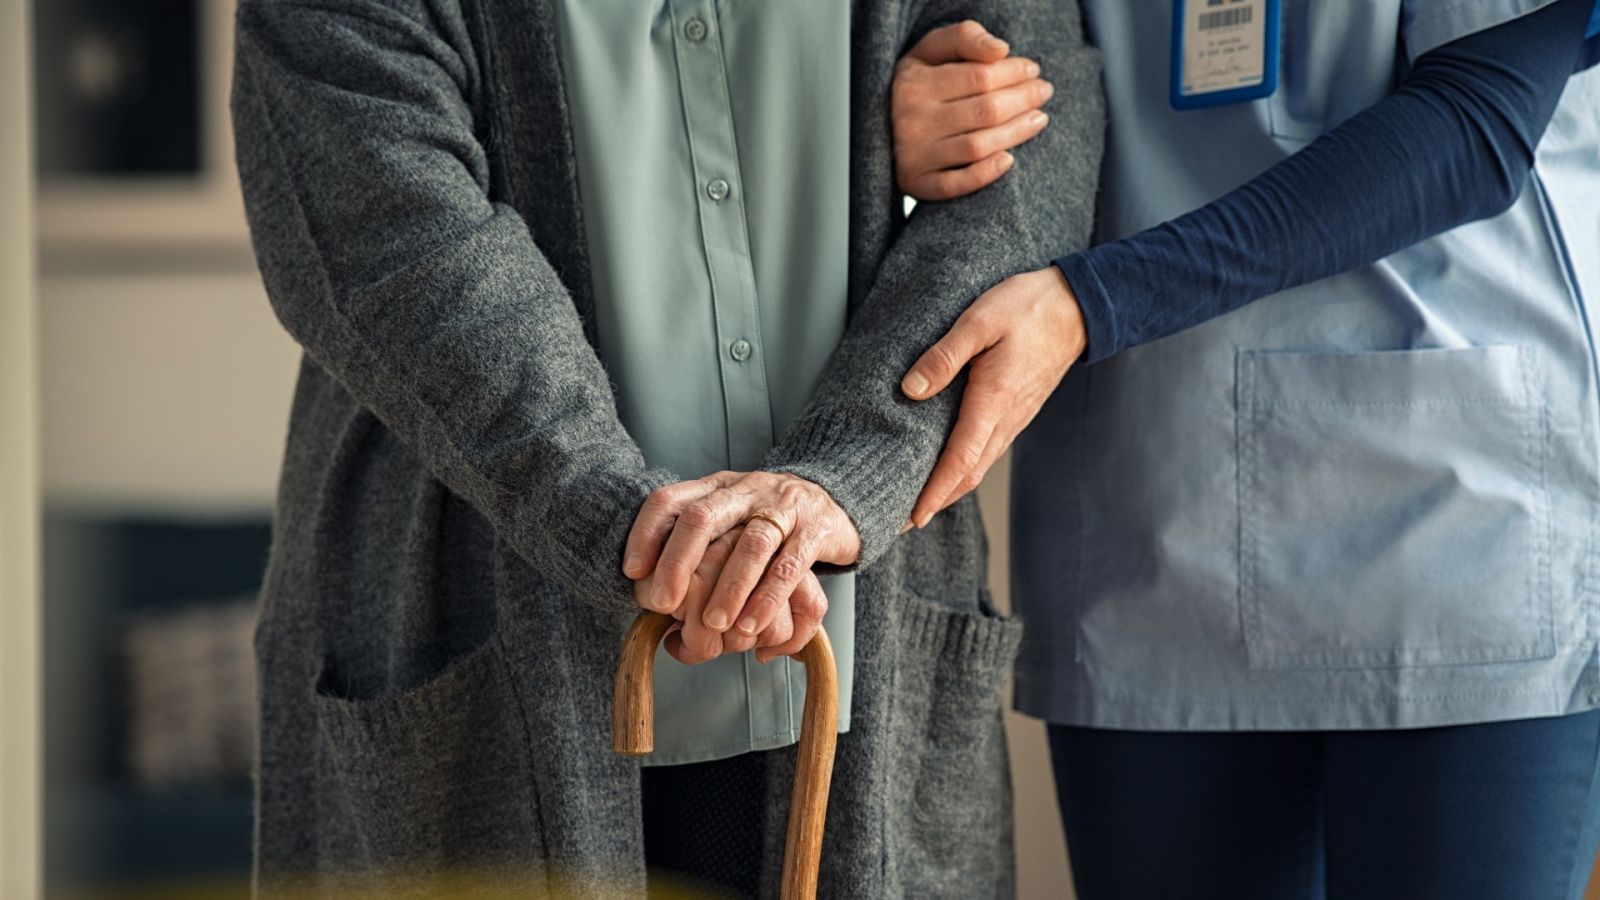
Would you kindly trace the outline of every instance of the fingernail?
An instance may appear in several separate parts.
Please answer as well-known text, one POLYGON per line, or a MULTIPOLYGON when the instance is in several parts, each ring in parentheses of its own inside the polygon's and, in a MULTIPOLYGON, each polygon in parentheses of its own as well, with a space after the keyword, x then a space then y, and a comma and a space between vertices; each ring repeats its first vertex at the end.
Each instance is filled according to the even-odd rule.
POLYGON ((1014 166, 1015 160, 1014 156, 1007 151, 999 158, 999 164, 1002 172, 1007 171, 1014 166))
POLYGON ((1049 82, 1045 82, 1043 88, 1044 98, 1047 100, 1053 96, 1055 92, 1055 86, 1049 82))
POLYGON ((1026 68, 1027 78, 1037 78, 1041 72, 1041 67, 1036 61, 1029 61, 1026 68))
POLYGON ((902 526, 899 531, 900 536, 906 534, 915 527, 913 521, 907 520, 902 526))
POLYGON ((991 35, 982 39, 981 44, 985 49, 993 51, 998 50, 1009 50, 1009 45, 1004 41, 991 35))
POLYGON ((927 379, 918 372, 913 371, 905 376, 902 383, 902 388, 909 396, 921 396, 928 388, 929 384, 927 379))
POLYGON ((747 617, 742 619, 736 624, 739 631, 746 635, 753 635, 756 630, 756 622, 751 618, 747 617))
POLYGON ((656 588, 651 591, 649 598, 649 603, 652 608, 658 611, 665 611, 669 608, 670 604, 663 588, 656 588))
POLYGON ((640 557, 636 554, 630 554, 625 558, 624 567, 625 574, 632 574, 639 570, 641 563, 640 557))
POLYGON ((713 609, 706 614, 705 619, 705 623, 708 628, 719 632, 724 630, 728 624, 728 617, 727 613, 719 609, 713 609))
POLYGON ((1035 111, 1030 118, 1030 122, 1035 129, 1042 129, 1048 123, 1049 119, 1048 115, 1041 111, 1035 111))

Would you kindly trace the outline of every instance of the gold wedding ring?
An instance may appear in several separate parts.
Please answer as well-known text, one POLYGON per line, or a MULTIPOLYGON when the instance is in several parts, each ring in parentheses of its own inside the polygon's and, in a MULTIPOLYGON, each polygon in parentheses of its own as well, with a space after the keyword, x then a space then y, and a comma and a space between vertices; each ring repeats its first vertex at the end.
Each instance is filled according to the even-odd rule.
POLYGON ((775 513, 763 510, 759 510, 751 513, 746 523, 759 519, 768 522, 778 529, 781 536, 781 544, 788 540, 789 535, 788 531, 777 517, 775 513))

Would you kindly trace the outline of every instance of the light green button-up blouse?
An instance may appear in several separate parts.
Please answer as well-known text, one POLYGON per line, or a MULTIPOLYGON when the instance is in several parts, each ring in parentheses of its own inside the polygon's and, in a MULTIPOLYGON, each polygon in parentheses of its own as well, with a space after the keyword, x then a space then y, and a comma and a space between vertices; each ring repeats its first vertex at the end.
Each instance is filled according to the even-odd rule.
MULTIPOLYGON (((723 469, 754 470, 789 423, 803 411, 845 326, 847 293, 850 8, 846 0, 558 0, 556 10, 595 298, 600 355, 617 389, 622 420, 651 465, 664 466, 689 479, 723 469)), ((690 668, 662 653, 656 664, 656 749, 646 764, 679 764, 783 746, 797 740, 804 693, 804 670, 790 659, 763 666, 751 654, 731 655, 690 668)), ((822 578, 831 606, 825 621, 841 668, 841 723, 848 723, 854 624, 852 575, 822 578)))

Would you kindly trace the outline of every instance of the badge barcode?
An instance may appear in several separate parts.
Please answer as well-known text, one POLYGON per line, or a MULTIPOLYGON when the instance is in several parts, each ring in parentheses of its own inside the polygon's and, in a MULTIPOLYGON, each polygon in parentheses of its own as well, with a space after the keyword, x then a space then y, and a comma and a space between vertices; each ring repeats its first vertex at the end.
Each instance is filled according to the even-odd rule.
POLYGON ((1252 21, 1254 8, 1249 6, 1232 9, 1203 13, 1199 17, 1198 29, 1202 31, 1239 25, 1246 24, 1252 21))

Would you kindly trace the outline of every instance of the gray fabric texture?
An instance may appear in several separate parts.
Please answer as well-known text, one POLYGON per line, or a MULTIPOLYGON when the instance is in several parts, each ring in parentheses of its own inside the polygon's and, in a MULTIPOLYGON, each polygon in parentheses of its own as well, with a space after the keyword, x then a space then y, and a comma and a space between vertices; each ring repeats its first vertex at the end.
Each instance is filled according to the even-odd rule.
MULTIPOLYGON (((648 468, 617 416, 608 378, 593 349, 592 302, 568 121, 548 6, 540 0, 242 0, 233 102, 239 164, 258 261, 277 316, 306 351, 294 403, 257 634, 262 716, 257 813, 257 886, 260 896, 401 896, 487 888, 524 896, 628 896, 642 893, 638 764, 609 752, 610 693, 619 640, 633 609, 620 546, 640 502, 674 474, 648 468)), ((861 528, 853 731, 840 737, 823 860, 824 896, 1008 896, 1013 892, 1010 793, 999 700, 1021 627, 995 614, 983 590, 987 549, 976 504, 966 499, 916 533, 895 537, 950 427, 958 393, 913 405, 896 390, 901 373, 979 293, 1005 276, 1082 247, 1088 236, 1103 133, 1097 55, 1084 44, 1076 6, 1057 0, 859 0, 852 23, 851 322, 813 403, 771 452, 768 467, 801 474, 829 490, 861 528), (902 215, 892 176, 887 99, 895 59, 927 29, 970 15, 1040 62, 1057 87, 1048 132, 1017 151, 1016 169, 985 192, 902 215)), ((791 764, 772 765, 765 890, 775 895, 791 764)))

